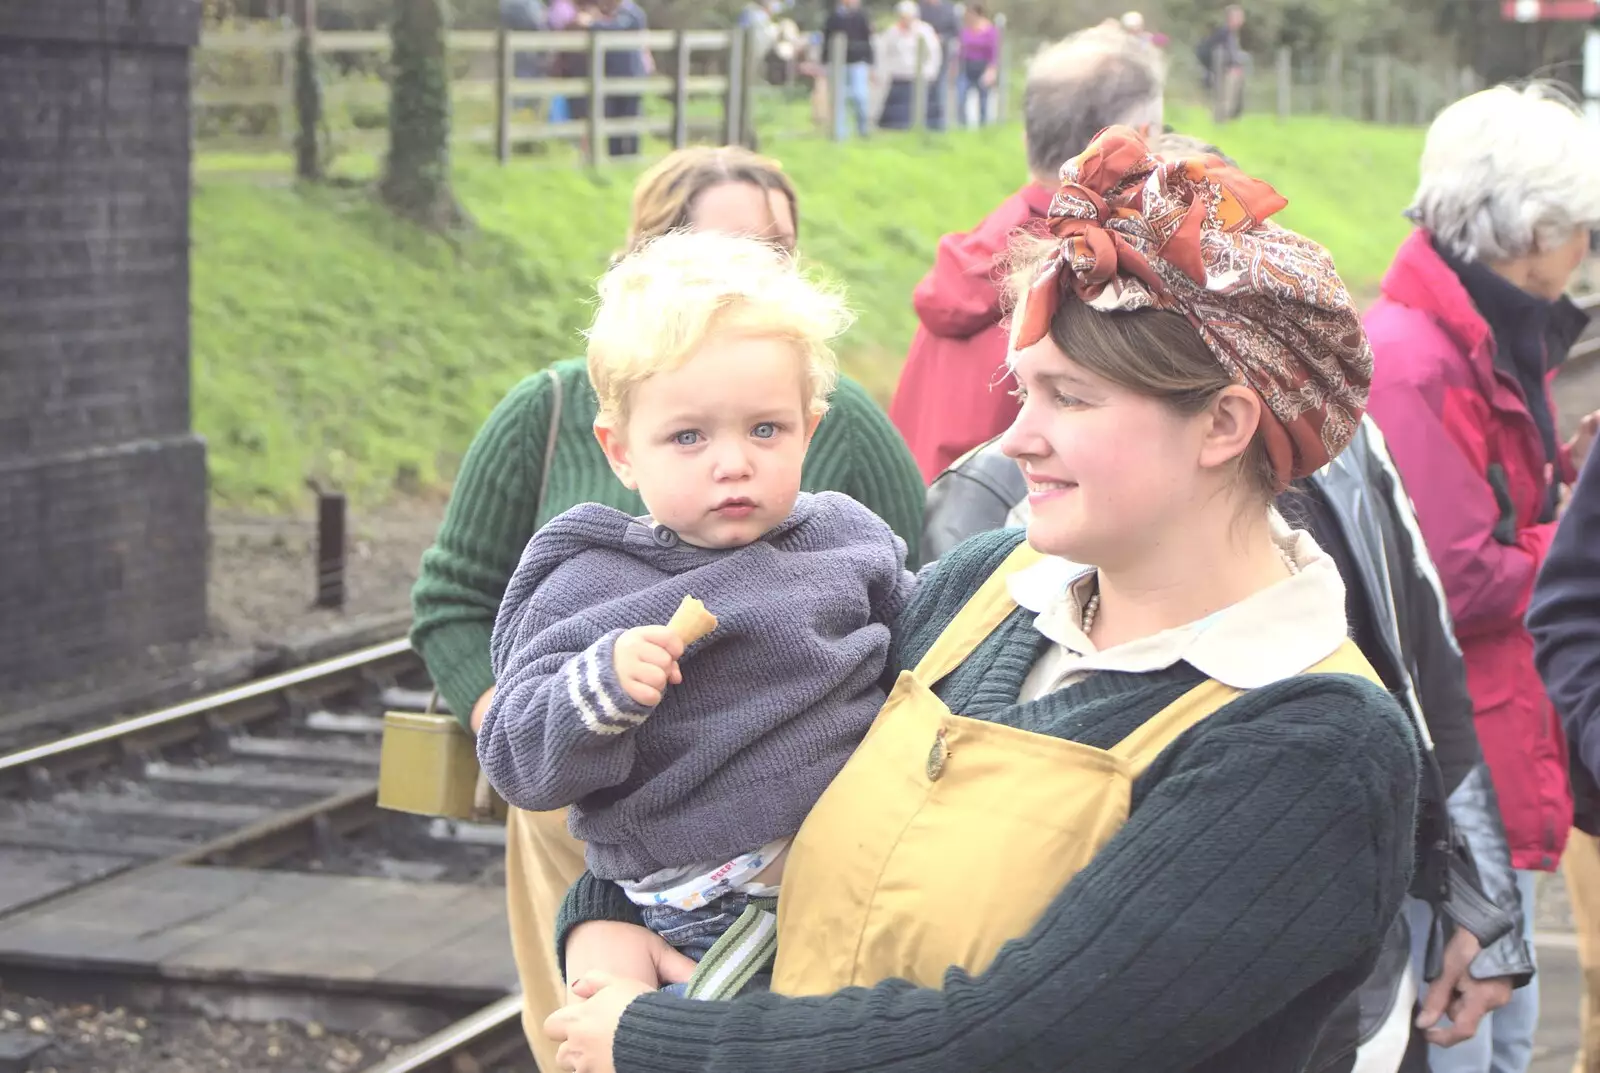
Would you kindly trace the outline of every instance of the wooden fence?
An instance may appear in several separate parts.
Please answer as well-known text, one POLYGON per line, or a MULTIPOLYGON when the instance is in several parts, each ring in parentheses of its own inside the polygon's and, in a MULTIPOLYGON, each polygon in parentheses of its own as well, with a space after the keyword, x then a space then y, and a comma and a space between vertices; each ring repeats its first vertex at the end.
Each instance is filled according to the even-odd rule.
MULTIPOLYGON (((508 32, 502 31, 452 31, 448 36, 454 140, 491 146, 503 164, 517 143, 560 141, 578 144, 591 165, 605 158, 608 139, 628 135, 666 138, 679 148, 698 133, 732 144, 747 141, 750 91, 755 61, 742 30, 508 32), (579 53, 588 59, 585 77, 515 78, 515 58, 524 53, 549 57, 579 53), (608 53, 635 50, 671 55, 670 73, 624 78, 604 74, 608 53), (621 96, 669 102, 669 115, 605 116, 604 100, 621 96), (557 98, 588 100, 586 118, 550 121, 550 104, 557 98), (718 72, 694 74, 697 63, 718 72)), ((387 143, 388 82, 376 69, 388 56, 392 40, 387 32, 322 32, 300 28, 266 31, 208 31, 201 36, 194 101, 200 149, 247 152, 291 151, 301 123, 316 122, 319 140, 335 149, 381 151, 387 143), (296 59, 302 34, 318 69, 322 118, 301 116, 296 91, 296 59), (268 132, 217 132, 210 121, 220 112, 243 109, 275 116, 268 132), (377 120, 334 131, 324 116, 351 108, 364 108, 377 120), (237 78, 208 78, 206 72, 230 64, 247 66, 255 77, 242 86, 237 78), (346 58, 344 74, 335 73, 331 58, 346 58)))
POLYGON ((1430 65, 1408 62, 1386 55, 1349 55, 1337 47, 1321 55, 1298 54, 1284 46, 1271 55, 1267 65, 1256 64, 1248 74, 1224 70, 1220 57, 1211 77, 1210 105, 1217 122, 1225 121, 1242 112, 1273 112, 1281 118, 1310 114, 1338 116, 1382 124, 1427 124, 1444 106, 1484 86, 1471 67, 1459 67, 1442 62, 1430 65))

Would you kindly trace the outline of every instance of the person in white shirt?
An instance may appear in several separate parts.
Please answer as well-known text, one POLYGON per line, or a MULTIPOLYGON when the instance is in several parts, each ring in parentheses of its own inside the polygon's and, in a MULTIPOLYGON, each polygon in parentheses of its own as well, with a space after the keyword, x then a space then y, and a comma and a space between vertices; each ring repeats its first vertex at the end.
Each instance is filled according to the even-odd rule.
POLYGON ((880 35, 878 48, 879 72, 889 83, 879 122, 880 129, 909 129, 912 125, 915 84, 920 70, 925 85, 931 85, 937 79, 941 66, 941 45, 935 30, 920 18, 916 0, 902 0, 895 6, 897 21, 880 35))

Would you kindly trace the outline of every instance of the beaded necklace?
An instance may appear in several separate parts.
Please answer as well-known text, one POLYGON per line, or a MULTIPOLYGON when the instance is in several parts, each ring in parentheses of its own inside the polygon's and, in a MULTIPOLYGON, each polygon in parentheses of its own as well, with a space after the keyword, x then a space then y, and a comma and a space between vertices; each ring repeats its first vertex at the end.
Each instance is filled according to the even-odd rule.
MULTIPOLYGON (((1082 610, 1082 617, 1081 630, 1085 636, 1090 635, 1096 618, 1100 603, 1100 594, 1098 586, 1098 575, 1096 575, 1096 587, 1095 591, 1086 602, 1082 610)), ((1279 549, 1280 557, 1292 577, 1300 572, 1300 567, 1286 551, 1279 549)))

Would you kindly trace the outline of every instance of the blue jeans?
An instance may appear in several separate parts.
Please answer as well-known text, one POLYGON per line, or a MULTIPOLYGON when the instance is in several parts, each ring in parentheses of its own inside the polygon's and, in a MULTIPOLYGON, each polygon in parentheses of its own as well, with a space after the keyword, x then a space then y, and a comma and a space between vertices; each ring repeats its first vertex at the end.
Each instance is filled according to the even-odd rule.
POLYGON ((991 88, 983 83, 983 75, 989 64, 980 62, 975 64, 970 63, 964 64, 958 75, 958 84, 956 100, 956 118, 964 125, 982 126, 987 124, 990 92, 991 88), (977 124, 969 124, 966 119, 969 94, 974 91, 978 94, 977 124))
MULTIPOLYGON (((1514 991, 1509 1004, 1484 1016, 1474 1037, 1449 1048, 1429 1046, 1429 1066, 1431 1073, 1526 1073, 1532 1058, 1534 1038, 1539 1018, 1538 981, 1537 976, 1527 985, 1514 991)), ((1425 995, 1427 985, 1422 976, 1421 968, 1432 909, 1424 903, 1408 901, 1409 922, 1412 930, 1413 963, 1418 969, 1418 991, 1425 995)), ((1516 874, 1522 906, 1525 935, 1531 939, 1534 929, 1537 872, 1520 870, 1516 874)))
MULTIPOLYGON (((663 938, 672 946, 698 963, 721 937, 739 918, 749 903, 749 897, 741 893, 729 893, 700 909, 687 910, 665 905, 641 907, 641 918, 645 926, 663 938)), ((762 973, 753 978, 747 989, 767 989, 770 985, 770 974, 762 973)), ((686 991, 686 984, 670 984, 661 989, 667 993, 682 997, 686 991)))
POLYGON ((846 120, 846 101, 854 111, 858 136, 866 137, 868 133, 868 116, 870 92, 870 65, 866 63, 848 63, 845 68, 843 99, 833 101, 833 107, 836 137, 841 141, 849 135, 846 120))

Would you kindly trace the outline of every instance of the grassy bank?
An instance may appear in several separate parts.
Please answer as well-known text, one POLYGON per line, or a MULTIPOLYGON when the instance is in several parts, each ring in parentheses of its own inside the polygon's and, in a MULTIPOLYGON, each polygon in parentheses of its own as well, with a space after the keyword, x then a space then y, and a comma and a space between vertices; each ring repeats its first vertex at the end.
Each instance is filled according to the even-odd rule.
MULTIPOLYGON (((209 441, 214 493, 226 504, 268 507, 298 498, 308 476, 332 480, 364 499, 395 489, 444 486, 483 415, 518 377, 578 351, 592 283, 623 234, 634 168, 618 168, 595 176, 576 169, 496 165, 480 157, 458 160, 458 193, 478 222, 478 233, 457 243, 422 234, 389 218, 359 187, 300 189, 243 182, 202 166, 193 215, 195 423, 209 441)), ((860 318, 842 350, 846 370, 886 400, 915 324, 908 293, 926 269, 940 233, 969 227, 1017 186, 1024 171, 1019 129, 1008 126, 939 137, 884 136, 867 143, 787 142, 773 148, 802 192, 802 242, 807 256, 845 280, 860 318)), ((1292 202, 1283 220, 1328 244, 1354 288, 1370 291, 1406 225, 1399 215, 1410 192, 1421 134, 1336 121, 1248 119, 1213 133, 1201 114, 1179 111, 1173 123, 1217 142, 1253 171, 1272 180, 1292 202)))

